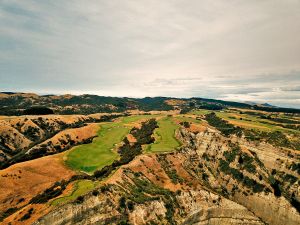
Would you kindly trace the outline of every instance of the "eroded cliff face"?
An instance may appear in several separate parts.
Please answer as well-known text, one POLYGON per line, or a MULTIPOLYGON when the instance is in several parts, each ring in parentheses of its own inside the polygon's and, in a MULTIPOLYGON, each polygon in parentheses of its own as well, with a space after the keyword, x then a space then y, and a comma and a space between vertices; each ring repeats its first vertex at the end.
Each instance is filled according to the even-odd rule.
POLYGON ((229 138, 224 137, 214 130, 209 130, 205 132, 201 132, 196 135, 189 133, 182 130, 181 134, 185 141, 190 146, 188 147, 192 160, 185 161, 185 168, 192 174, 199 179, 203 178, 204 185, 211 190, 217 191, 220 194, 244 206, 265 222, 269 224, 298 224, 300 220, 299 213, 296 209, 299 205, 299 175, 295 170, 291 169, 293 164, 299 163, 299 155, 295 152, 285 149, 278 149, 264 143, 249 143, 245 139, 233 137, 229 138), (194 153, 191 149, 195 149, 194 153))
POLYGON ((174 184, 161 166, 148 167, 155 162, 158 163, 156 156, 141 156, 126 167, 122 169, 108 181, 106 185, 98 190, 100 194, 92 193, 85 196, 83 201, 66 205, 50 213, 39 220, 34 224, 118 224, 122 223, 137 224, 242 224, 263 224, 263 222, 245 207, 207 190, 196 182, 193 182, 191 177, 184 176, 191 184, 187 185, 185 181, 181 181, 181 183, 174 184), (152 171, 157 174, 157 178, 151 176, 152 171), (145 172, 137 172, 142 166, 145 172))
POLYGON ((250 143, 243 138, 232 137, 226 138, 217 131, 209 127, 205 130, 195 133, 182 129, 175 134, 184 144, 181 149, 173 153, 140 155, 127 165, 123 166, 118 170, 100 187, 74 202, 60 206, 38 220, 34 224, 172 224, 273 224, 277 225, 288 224, 299 224, 300 220, 299 212, 295 209, 299 206, 299 175, 295 166, 299 161, 299 153, 284 149, 278 149, 266 144, 250 143))

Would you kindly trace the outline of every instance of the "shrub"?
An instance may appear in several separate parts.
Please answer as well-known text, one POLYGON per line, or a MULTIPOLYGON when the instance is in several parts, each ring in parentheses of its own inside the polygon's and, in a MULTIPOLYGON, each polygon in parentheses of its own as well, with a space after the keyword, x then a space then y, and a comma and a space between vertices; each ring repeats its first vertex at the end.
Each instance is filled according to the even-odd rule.
POLYGON ((129 224, 127 220, 123 220, 119 222, 118 225, 130 225, 130 222, 129 224))
POLYGON ((271 186, 273 188, 274 194, 276 197, 280 197, 281 195, 281 193, 280 184, 278 180, 274 179, 273 181, 272 179, 271 186))
POLYGON ((210 113, 205 116, 206 119, 209 124, 209 125, 213 126, 220 131, 221 131, 222 134, 226 136, 230 136, 231 134, 235 134, 240 137, 242 134, 242 130, 240 127, 236 127, 233 125, 222 119, 218 117, 217 117, 215 113, 210 113))
POLYGON ((242 153, 239 160, 240 163, 243 167, 245 169, 250 173, 254 173, 256 172, 256 168, 252 163, 254 160, 254 158, 250 157, 248 154, 244 153, 242 153))
POLYGON ((293 162, 290 167, 291 170, 293 171, 297 171, 298 174, 300 174, 300 163, 295 163, 293 162))
POLYGON ((260 140, 264 140, 265 141, 272 145, 277 146, 290 148, 295 149, 297 149, 297 142, 291 142, 286 136, 286 135, 279 131, 267 132, 261 131, 263 132, 257 131, 253 130, 244 130, 245 138, 250 141, 260 140))
POLYGON ((209 176, 204 172, 202 174, 202 178, 204 181, 208 181, 209 176))
POLYGON ((183 178, 182 178, 179 176, 178 175, 176 171, 177 170, 171 169, 173 170, 165 170, 165 171, 174 184, 181 183, 183 182, 183 178))
POLYGON ((107 191, 109 191, 109 186, 107 185, 102 186, 100 187, 100 191, 103 193, 107 191))
POLYGON ((35 209, 31 208, 27 211, 27 213, 23 215, 24 216, 20 218, 20 221, 22 221, 26 220, 30 218, 34 210, 35 209))
POLYGON ((94 196, 98 196, 99 195, 99 191, 97 190, 93 190, 92 193, 94 196))
POLYGON ((119 207, 123 209, 127 208, 126 207, 126 199, 123 195, 119 200, 119 207))
POLYGON ((132 201, 128 201, 127 204, 127 208, 131 211, 135 210, 134 209, 134 203, 132 201))
POLYGON ((9 208, 5 211, 1 213, 0 214, 0 222, 2 221, 7 217, 11 215, 20 209, 16 207, 12 207, 14 208, 9 208))
POLYGON ((237 143, 236 145, 231 144, 231 151, 225 151, 223 154, 226 159, 229 163, 234 161, 236 157, 236 156, 240 150, 240 148, 237 143))
POLYGON ((43 115, 54 114, 53 110, 49 108, 45 107, 30 107, 32 108, 25 109, 23 112, 24 115, 43 115))
POLYGON ((78 196, 76 200, 75 199, 75 203, 79 204, 83 203, 84 199, 84 197, 82 196, 78 196))
POLYGON ((186 128, 190 128, 190 123, 186 121, 181 122, 179 123, 186 128))
POLYGON ((285 182, 291 182, 289 183, 293 184, 298 180, 297 177, 294 176, 290 174, 286 174, 283 179, 284 179, 285 182))
POLYGON ((33 203, 36 204, 41 203, 45 203, 49 200, 62 194, 63 190, 65 190, 65 189, 67 185, 70 181, 64 181, 64 180, 60 182, 57 182, 49 188, 47 189, 43 192, 32 198, 29 203, 33 203))

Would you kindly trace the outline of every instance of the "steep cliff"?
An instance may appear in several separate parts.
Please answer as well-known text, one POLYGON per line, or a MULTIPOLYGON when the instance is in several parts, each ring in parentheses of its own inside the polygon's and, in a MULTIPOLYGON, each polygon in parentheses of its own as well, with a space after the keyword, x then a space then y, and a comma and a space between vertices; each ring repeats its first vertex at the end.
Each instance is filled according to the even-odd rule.
POLYGON ((123 166, 118 170, 99 187, 92 192, 85 195, 72 202, 62 205, 40 218, 35 224, 276 224, 299 224, 300 219, 299 210, 299 163, 299 153, 291 150, 275 148, 268 144, 248 142, 244 137, 225 137, 218 131, 209 126, 205 129, 194 133, 187 129, 181 128, 176 134, 183 144, 179 151, 163 154, 154 154, 140 155, 127 165, 123 166))

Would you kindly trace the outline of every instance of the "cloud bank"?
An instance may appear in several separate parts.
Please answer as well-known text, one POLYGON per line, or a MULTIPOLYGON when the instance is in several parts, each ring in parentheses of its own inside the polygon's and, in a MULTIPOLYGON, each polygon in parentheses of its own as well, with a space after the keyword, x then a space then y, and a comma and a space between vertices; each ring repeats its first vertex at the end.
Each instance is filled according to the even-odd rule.
POLYGON ((113 0, 109 1, 99 0, 44 1, 28 0, 1 0, 0 5, 0 89, 4 91, 17 91, 61 94, 66 93, 82 94, 89 93, 102 95, 143 97, 144 96, 205 97, 241 101, 269 102, 276 105, 300 108, 300 1, 294 0, 237 1, 181 0, 164 1, 154 0, 113 0))

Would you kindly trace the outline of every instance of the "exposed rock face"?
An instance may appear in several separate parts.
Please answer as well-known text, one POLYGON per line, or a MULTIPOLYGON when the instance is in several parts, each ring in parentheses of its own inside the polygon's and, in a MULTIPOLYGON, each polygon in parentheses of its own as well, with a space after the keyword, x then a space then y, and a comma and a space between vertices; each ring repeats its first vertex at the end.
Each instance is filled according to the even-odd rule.
POLYGON ((244 207, 226 199, 222 198, 222 203, 217 207, 212 207, 208 208, 200 209, 199 204, 196 210, 189 214, 182 224, 184 225, 195 224, 199 225, 218 224, 256 224, 254 225, 261 224, 265 224, 252 213, 244 207))
POLYGON ((208 132, 201 132, 195 135, 182 130, 181 137, 190 146, 184 150, 189 151, 191 161, 186 161, 185 168, 190 171, 197 177, 207 174, 205 185, 209 188, 216 191, 232 200, 245 206, 251 211, 265 222, 271 224, 298 224, 300 220, 299 213, 295 208, 299 203, 294 204, 294 208, 291 203, 299 202, 299 174, 289 168, 292 163, 299 163, 299 155, 295 152, 285 151, 282 149, 278 149, 266 144, 254 145, 242 139, 236 138, 225 138, 217 132, 212 130, 208 132), (293 179, 290 181, 285 180, 281 173, 274 174, 274 170, 279 171, 283 171, 286 177, 287 172, 293 179), (234 154, 232 149, 238 145, 240 147, 234 154), (199 162, 202 162, 201 170, 197 171, 196 167, 199 166, 199 162), (278 159, 285 163, 278 164, 278 159), (279 194, 276 187, 279 183, 279 194), (195 149, 195 153, 188 149, 195 149), (220 164, 224 161, 228 163, 220 164))
POLYGON ((254 146, 243 139, 233 138, 225 138, 216 131, 211 129, 195 134, 183 129, 176 134, 185 144, 180 151, 162 155, 141 155, 129 164, 119 169, 106 183, 106 188, 99 189, 100 194, 96 197, 91 193, 85 196, 83 201, 79 203, 69 203, 41 218, 34 224, 117 224, 123 221, 132 224, 251 224, 299 224, 300 218, 299 213, 291 203, 299 198, 299 183, 287 184, 280 184, 281 175, 271 174, 273 169, 287 171, 299 180, 299 175, 294 171, 282 166, 276 167, 276 156, 273 160, 263 154, 267 147, 269 151, 274 151, 274 156, 279 155, 281 159, 289 165, 298 157, 295 152, 294 158, 289 157, 287 152, 281 151, 265 144, 254 146), (279 183, 280 195, 279 197, 276 188, 272 179, 279 183), (291 187, 288 189, 282 190, 284 187, 291 187))
MULTIPOLYGON (((156 224, 235 224, 265 224, 246 208, 221 196, 199 188, 192 188, 195 190, 183 190, 179 192, 173 193, 175 207, 171 205, 166 204, 164 197, 161 199, 148 200, 144 202, 136 203, 132 200, 126 200, 125 208, 122 208, 121 200, 122 196, 126 195, 126 191, 134 192, 134 190, 122 190, 123 185, 127 186, 133 180, 128 180, 123 183, 118 185, 114 184, 109 186, 108 190, 98 196, 94 196, 91 194, 87 195, 82 203, 67 204, 59 209, 52 212, 39 220, 34 224, 118 224, 122 221, 127 221, 131 224, 147 224, 151 223, 156 224), (170 208, 174 208, 174 212, 169 219, 167 213, 170 212, 170 208), (131 211, 128 202, 133 202, 134 206, 131 211)), ((132 173, 126 170, 124 173, 125 179, 136 179, 132 173)), ((159 190, 156 195, 159 196, 159 190)))

